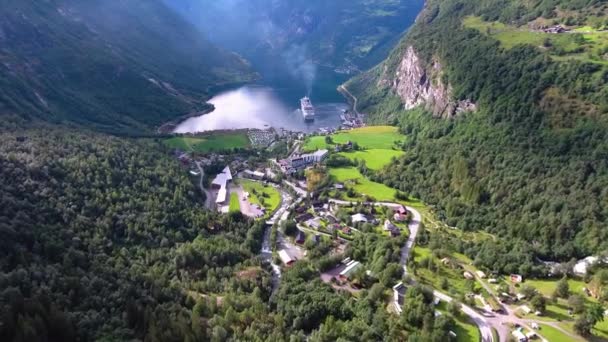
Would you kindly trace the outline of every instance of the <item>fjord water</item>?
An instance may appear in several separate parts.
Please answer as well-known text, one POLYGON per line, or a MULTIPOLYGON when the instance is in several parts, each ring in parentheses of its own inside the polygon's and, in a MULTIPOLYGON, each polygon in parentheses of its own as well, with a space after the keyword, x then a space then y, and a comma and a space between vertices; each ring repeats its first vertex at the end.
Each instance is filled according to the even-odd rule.
POLYGON ((302 80, 287 73, 280 72, 276 70, 262 70, 263 78, 260 82, 221 92, 208 101, 216 107, 213 112, 196 117, 189 118, 176 127, 175 133, 192 133, 212 130, 273 127, 308 132, 323 127, 337 127, 340 122, 340 114, 348 107, 343 96, 337 91, 337 87, 345 81, 349 76, 335 73, 332 68, 318 67, 316 71, 316 75, 310 89, 302 80), (316 117, 314 122, 305 122, 299 109, 299 99, 308 94, 316 108, 316 117))

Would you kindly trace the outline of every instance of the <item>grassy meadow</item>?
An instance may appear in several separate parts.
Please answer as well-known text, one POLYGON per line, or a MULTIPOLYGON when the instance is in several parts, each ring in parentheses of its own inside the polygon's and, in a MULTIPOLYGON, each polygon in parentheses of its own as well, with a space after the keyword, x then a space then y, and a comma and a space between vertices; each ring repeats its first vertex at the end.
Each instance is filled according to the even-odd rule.
POLYGON ((392 161, 392 158, 397 158, 405 153, 403 151, 388 149, 365 149, 367 150, 348 152, 343 152, 339 153, 339 154, 348 158, 351 160, 365 160, 367 167, 374 170, 378 170, 387 165, 392 161))
POLYGON ((235 148, 245 148, 250 146, 249 138, 245 132, 230 132, 228 133, 222 132, 191 136, 178 136, 170 138, 164 141, 165 145, 171 148, 179 149, 185 151, 189 151, 203 153, 228 150, 235 148))
POLYGON ((571 33, 555 34, 533 31, 526 27, 519 27, 508 25, 498 22, 486 22, 481 17, 469 16, 464 19, 463 24, 465 27, 475 29, 498 40, 504 48, 510 49, 519 44, 527 44, 544 48, 555 60, 578 60, 608 65, 608 60, 602 58, 601 55, 608 47, 608 32, 593 30, 588 27, 582 27, 573 31, 576 33, 571 33))
MULTIPOLYGON (((330 169, 330 174, 337 182, 346 183, 347 185, 351 185, 358 194, 371 196, 380 201, 393 201, 395 198, 396 190, 380 183, 373 182, 364 177, 355 167, 350 167, 346 168, 336 168, 330 169)), ((355 200, 358 198, 348 198, 355 200)))
POLYGON ((239 212, 240 210, 240 202, 237 194, 235 193, 231 193, 230 196, 229 208, 229 212, 239 212))
POLYGON ((262 183, 249 180, 245 179, 239 179, 238 182, 243 188, 247 192, 250 194, 249 199, 251 203, 259 205, 265 208, 269 213, 273 211, 278 208, 281 199, 279 191, 273 187, 262 183))
MULTIPOLYGON (((359 146, 369 149, 385 149, 392 150, 396 141, 403 141, 406 137, 399 133, 397 127, 389 126, 368 126, 346 131, 341 131, 331 135, 332 139, 335 144, 344 144, 350 141, 354 143, 356 142, 359 146)), ((314 136, 307 140, 303 148, 306 151, 312 151, 324 148, 328 148, 332 147, 325 142, 325 136, 314 136)))

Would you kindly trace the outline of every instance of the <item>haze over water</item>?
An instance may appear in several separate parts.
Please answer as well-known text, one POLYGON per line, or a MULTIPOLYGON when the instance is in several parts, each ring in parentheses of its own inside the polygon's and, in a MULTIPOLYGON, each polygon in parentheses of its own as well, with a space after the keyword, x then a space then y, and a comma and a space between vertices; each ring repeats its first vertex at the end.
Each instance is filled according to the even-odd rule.
POLYGON ((322 127, 336 128, 340 123, 340 115, 348 106, 337 88, 347 77, 335 74, 333 70, 325 69, 319 74, 309 94, 316 110, 316 116, 314 122, 305 122, 299 109, 300 104, 299 100, 308 93, 305 85, 289 75, 266 72, 265 79, 259 84, 248 85, 235 89, 222 92, 212 98, 208 102, 216 106, 214 111, 204 115, 188 119, 178 125, 174 131, 176 133, 190 133, 208 131, 212 130, 279 127, 297 131, 310 132, 322 127))

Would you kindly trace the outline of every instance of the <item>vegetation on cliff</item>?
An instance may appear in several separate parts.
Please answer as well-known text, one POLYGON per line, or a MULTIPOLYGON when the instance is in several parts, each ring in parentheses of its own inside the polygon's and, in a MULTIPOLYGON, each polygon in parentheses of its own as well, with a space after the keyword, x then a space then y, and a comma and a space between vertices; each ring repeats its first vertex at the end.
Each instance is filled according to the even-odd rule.
POLYGON ((451 0, 438 2, 430 1, 415 25, 385 63, 351 81, 348 88, 359 98, 360 109, 368 113, 372 122, 398 122, 402 133, 407 134, 407 153, 390 167, 376 174, 375 179, 437 206, 439 213, 450 225, 466 230, 486 230, 506 238, 480 246, 459 246, 480 264, 498 271, 532 273, 536 258, 562 260, 589 255, 607 249, 608 234, 603 227, 608 223, 605 201, 608 182, 608 122, 608 68, 602 64, 572 58, 556 59, 544 47, 522 44, 505 47, 495 37, 462 24, 471 15, 507 23, 527 23, 541 16, 554 16, 559 21, 566 11, 581 25, 593 25, 598 13, 606 13, 605 3, 589 1, 574 7, 566 7, 560 2, 518 2, 485 1, 479 2, 451 0), (390 81, 408 46, 413 46, 428 68, 432 60, 439 60, 442 68, 442 80, 452 85, 454 99, 470 99, 479 105, 477 111, 452 120, 435 119, 421 109, 404 111, 401 99, 379 81, 388 76, 390 81))

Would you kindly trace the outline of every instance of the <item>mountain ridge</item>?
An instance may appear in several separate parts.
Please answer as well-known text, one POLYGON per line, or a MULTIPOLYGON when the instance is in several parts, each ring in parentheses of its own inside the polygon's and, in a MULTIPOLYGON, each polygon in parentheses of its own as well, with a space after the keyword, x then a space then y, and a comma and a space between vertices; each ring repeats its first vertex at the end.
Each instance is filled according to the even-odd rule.
MULTIPOLYGON (((478 2, 449 0, 445 1, 429 1, 413 27, 382 64, 346 83, 349 89, 359 99, 360 110, 367 113, 372 123, 395 123, 408 137, 406 156, 375 175, 375 179, 435 205, 440 217, 450 225, 466 230, 485 230, 504 238, 492 246, 460 245, 461 250, 473 258, 477 264, 505 273, 514 272, 529 274, 542 271, 533 267, 536 259, 565 261, 606 250, 608 237, 601 229, 606 223, 606 211, 601 204, 608 184, 608 166, 605 158, 608 154, 608 72, 596 53, 601 46, 585 37, 590 34, 601 35, 603 22, 595 16, 606 10, 603 4, 591 1, 569 11, 575 19, 563 16, 567 2, 512 2, 507 5, 491 0, 478 2), (399 66, 410 48, 414 50, 424 71, 420 75, 431 75, 430 85, 447 84, 452 88, 451 102, 470 101, 476 104, 476 110, 445 119, 433 118, 435 98, 414 103, 419 107, 410 106, 395 87, 388 86, 400 79, 399 66), (564 36, 542 32, 526 23, 539 22, 540 18, 556 25, 562 23, 571 32, 564 36), (599 33, 578 33, 580 25, 587 25, 599 33), (433 65, 441 64, 441 73, 433 76, 433 65), (547 47, 536 45, 539 36, 547 41, 547 47), (562 45, 575 43, 580 46, 562 49, 562 45), (473 27, 469 18, 479 18, 473 27), (580 51, 586 51, 585 60, 581 60, 580 51), (515 36, 521 43, 515 44, 510 41, 515 36), (491 23, 488 30, 477 28, 491 23), (390 75, 383 84, 383 75, 390 75)), ((422 95, 423 87, 409 96, 414 100, 422 95)))
POLYGON ((236 54, 219 49, 200 37, 200 33, 159 1, 119 1, 115 2, 58 0, 49 2, 13 1, 1 8, 4 19, 0 27, 0 38, 5 46, 0 52, 0 82, 2 90, 0 97, 5 113, 18 114, 25 122, 36 121, 85 125, 104 131, 146 131, 170 119, 207 108, 206 100, 215 86, 246 81, 256 77, 245 60, 236 54))

